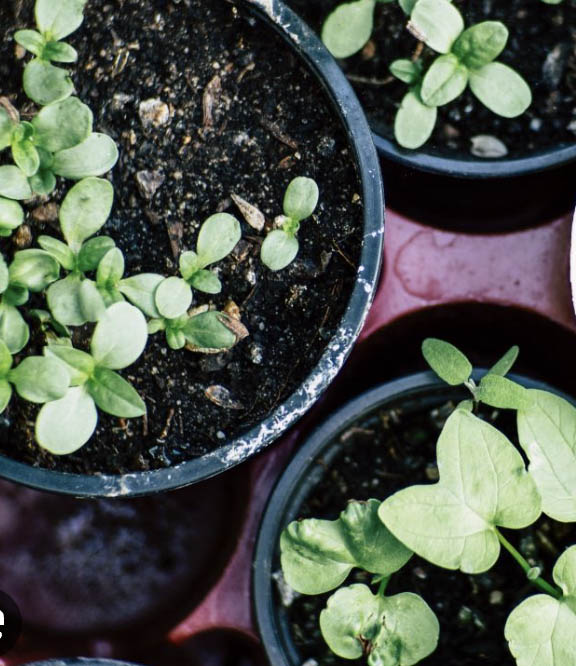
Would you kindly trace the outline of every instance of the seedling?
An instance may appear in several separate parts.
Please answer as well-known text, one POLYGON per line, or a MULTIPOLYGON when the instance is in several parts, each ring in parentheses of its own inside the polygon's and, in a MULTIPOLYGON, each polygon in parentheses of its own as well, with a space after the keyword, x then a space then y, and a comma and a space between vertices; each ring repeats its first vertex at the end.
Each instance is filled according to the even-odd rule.
POLYGON ((14 37, 17 42, 35 56, 26 66, 24 73, 24 89, 29 98, 38 104, 44 106, 67 99, 72 94, 74 87, 68 71, 53 65, 52 62, 65 63, 77 62, 78 54, 74 48, 62 40, 78 29, 83 22, 83 10, 88 0, 37 0, 35 6, 35 14, 37 30, 21 30, 15 33, 14 37))
POLYGON ((218 353, 234 346, 238 340, 231 325, 230 317, 224 313, 213 310, 201 311, 186 313, 172 319, 163 317, 152 319, 149 323, 148 328, 150 335, 164 330, 167 342, 170 348, 177 350, 186 347, 191 351, 207 353, 218 353))
POLYGON ((438 624, 430 608, 417 596, 406 592, 388 598, 386 591, 390 577, 407 562, 412 552, 440 567, 479 575, 494 567, 503 547, 523 569, 529 582, 542 592, 527 599, 511 612, 504 633, 519 666, 570 666, 576 663, 576 545, 563 552, 553 570, 553 584, 515 548, 501 529, 518 530, 536 523, 542 512, 560 522, 576 522, 576 407, 547 391, 526 389, 506 377, 519 352, 514 347, 476 384, 469 360, 454 345, 430 338, 423 343, 423 354, 436 374, 453 387, 462 384, 470 390, 471 399, 460 403, 446 421, 438 442, 439 482, 404 489, 382 501, 352 502, 338 521, 306 520, 288 525, 280 540, 282 565, 286 581, 301 594, 320 594, 340 587, 354 567, 375 575, 376 594, 363 584, 338 589, 320 615, 320 628, 330 648, 340 657, 354 659, 365 656, 369 665, 405 666, 418 663, 433 651, 438 639, 438 624), (528 471, 520 452, 502 432, 473 413, 480 402, 496 408, 517 410, 519 445, 530 462, 528 471))
POLYGON ((142 416, 146 413, 145 403, 134 388, 116 372, 134 363, 144 351, 148 337, 146 321, 142 313, 129 303, 116 303, 106 310, 100 318, 94 330, 89 354, 65 344, 50 344, 43 350, 47 359, 55 359, 68 371, 70 387, 62 398, 46 404, 40 411, 36 423, 36 439, 41 446, 56 455, 69 454, 79 449, 89 440, 97 426, 98 416, 97 408, 112 415, 123 418, 132 418, 142 416))
POLYGON ((405 148, 414 149, 423 145, 432 134, 437 119, 437 108, 453 101, 469 86, 472 92, 488 109, 505 118, 514 118, 524 113, 532 101, 531 90, 523 78, 514 70, 508 66, 495 61, 505 48, 509 34, 505 25, 496 21, 488 21, 477 24, 465 30, 462 15, 449 0, 418 0, 412 10, 409 28, 418 38, 439 55, 426 71, 419 62, 404 60, 395 61, 390 68, 393 75, 409 85, 409 91, 405 96, 395 119, 395 133, 397 141, 405 148))
POLYGON ((283 206, 284 215, 277 218, 277 223, 280 227, 268 233, 261 247, 261 260, 270 270, 277 271, 287 267, 297 256, 299 249, 299 243, 297 236, 301 222, 312 215, 317 207, 319 196, 319 190, 315 181, 306 177, 297 177, 289 184, 284 197, 283 206))
POLYGON ((50 195, 56 185, 56 176, 77 180, 106 173, 114 166, 118 158, 118 150, 113 140, 106 135, 92 132, 93 116, 89 108, 74 96, 46 107, 29 122, 21 121, 15 109, 10 105, 0 106, 0 150, 10 146, 14 165, 0 166, 0 195, 12 199, 28 199, 34 194, 50 195))
POLYGON ((23 223, 24 219, 24 212, 21 206, 17 202, 0 197, 0 236, 7 237, 11 235, 13 231, 23 223))

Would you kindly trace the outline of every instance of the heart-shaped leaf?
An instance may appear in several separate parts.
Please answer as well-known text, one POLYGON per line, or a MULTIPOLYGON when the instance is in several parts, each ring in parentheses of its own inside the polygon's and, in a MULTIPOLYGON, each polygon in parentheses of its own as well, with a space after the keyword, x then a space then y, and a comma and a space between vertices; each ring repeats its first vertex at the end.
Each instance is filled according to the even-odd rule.
POLYGON ((506 118, 514 118, 523 114, 532 102, 532 94, 530 88, 526 82, 519 74, 509 67, 499 62, 491 62, 483 67, 470 72, 470 87, 475 96, 488 108, 496 114, 506 118))
POLYGON ((327 592, 342 584, 353 568, 360 568, 374 574, 388 576, 402 568, 413 554, 396 539, 382 523, 378 517, 379 501, 373 499, 366 502, 351 502, 336 521, 310 519, 293 522, 283 531, 280 542, 283 573, 288 584, 298 592, 312 595, 327 592))
POLYGON ((56 455, 66 455, 74 452, 86 444, 92 435, 97 425, 98 415, 94 401, 84 387, 71 387, 63 398, 46 404, 41 409, 37 418, 35 432, 37 441, 41 447, 56 455))
POLYGON ((46 150, 53 153, 76 146, 88 138, 92 131, 93 116, 91 110, 76 97, 71 97, 63 101, 43 108, 31 122, 36 130, 36 143, 46 150))
POLYGON ((104 367, 96 367, 92 376, 87 385, 87 389, 98 407, 109 414, 123 418, 132 418, 142 416, 146 413, 146 405, 135 389, 117 373, 104 367))
POLYGON ((294 220, 299 222, 311 216, 314 212, 317 206, 319 198, 319 187, 313 179, 305 177, 297 177, 290 182, 286 191, 283 202, 283 206, 284 214, 294 220))
POLYGON ((35 16, 37 25, 40 31, 50 39, 59 40, 67 36, 79 28, 83 20, 83 10, 88 0, 36 0, 35 11, 35 16))
POLYGON ((27 96, 39 105, 44 106, 61 101, 71 96, 74 90, 74 86, 70 77, 69 72, 64 69, 51 65, 49 62, 38 59, 34 59, 24 68, 23 82, 23 86, 27 96))
POLYGON ((573 666, 576 662, 576 643, 574 639, 576 632, 576 546, 572 546, 560 556, 554 569, 554 579, 563 591, 563 597, 558 600, 548 595, 535 595, 522 602, 509 616, 505 629, 505 635, 518 666, 573 666))
POLYGON ((236 218, 226 212, 210 216, 203 224, 199 233, 196 250, 201 263, 201 267, 216 263, 231 253, 241 238, 241 229, 240 224, 236 218))
POLYGON ((93 133, 81 143, 71 148, 55 153, 52 169, 55 174, 72 180, 80 180, 85 178, 103 175, 112 169, 118 160, 118 149, 115 143, 109 136, 98 133, 93 133))
POLYGON ((541 512, 541 499, 533 479, 526 471, 521 455, 507 438, 494 427, 466 411, 458 409, 448 419, 438 441, 438 467, 441 479, 434 485, 416 486, 400 491, 385 501, 380 508, 379 516, 394 535, 409 548, 436 565, 449 569, 460 569, 466 573, 481 573, 491 568, 499 557, 500 547, 496 527, 520 529, 535 523, 541 512))
POLYGON ((527 408, 521 409, 518 414, 518 430, 520 443, 530 462, 529 471, 540 491, 543 511, 552 518, 561 522, 576 522, 576 408, 564 399, 547 391, 531 390, 532 404, 527 408))
POLYGON ((450 385, 456 386, 465 382, 469 379, 472 373, 472 365, 465 355, 453 345, 447 342, 433 338, 427 338, 422 345, 422 352, 425 359, 435 373, 444 381, 450 385))
POLYGON ((368 666, 412 666, 434 652, 438 643, 439 633, 439 623, 434 613, 422 598, 412 593, 403 593, 389 597, 374 595, 366 585, 353 585, 338 591, 328 599, 327 607, 320 613, 320 625, 324 639, 335 654, 346 659, 358 659, 367 654, 368 666))
POLYGON ((96 178, 86 178, 72 187, 64 199, 60 209, 60 223, 63 235, 73 250, 78 251, 84 241, 99 231, 106 222, 112 209, 114 194, 113 186, 107 180, 96 178))
POLYGON ((454 45, 453 52, 466 67, 474 69, 480 68, 496 59, 505 48, 509 35, 508 30, 503 23, 496 21, 484 21, 469 28, 462 33, 454 45))
POLYGON ((62 398, 67 392, 70 378, 65 366, 56 359, 39 356, 31 356, 26 358, 15 368, 10 372, 9 379, 14 385, 19 395, 30 402, 41 404, 62 398))
POLYGON ((375 0, 358 0, 341 4, 327 17, 322 30, 322 39, 325 45, 335 58, 347 58, 361 50, 369 40, 373 31, 375 0))
POLYGON ((468 83, 468 71, 466 67, 460 63, 457 57, 452 54, 446 54, 438 57, 432 64, 424 77, 420 93, 422 100, 427 106, 438 107, 449 103, 461 95, 468 83))
POLYGON ((138 309, 126 302, 120 302, 109 307, 97 323, 91 342, 91 349, 92 355, 99 366, 114 370, 125 368, 135 362, 145 349, 148 334, 146 321, 142 313, 138 309))
POLYGON ((453 45, 464 29, 464 21, 460 12, 449 0, 417 0, 411 15, 410 26, 417 35, 419 39, 432 49, 442 54, 449 53, 453 45))
POLYGON ((32 197, 32 191, 28 179, 22 170, 13 165, 0 166, 0 195, 9 199, 23 200, 32 197))

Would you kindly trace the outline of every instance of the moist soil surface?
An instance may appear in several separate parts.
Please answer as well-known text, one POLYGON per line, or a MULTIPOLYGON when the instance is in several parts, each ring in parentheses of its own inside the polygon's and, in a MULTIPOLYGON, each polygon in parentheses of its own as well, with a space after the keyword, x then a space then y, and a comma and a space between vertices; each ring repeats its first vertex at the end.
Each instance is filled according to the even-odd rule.
MULTIPOLYGON (((454 404, 446 404, 437 409, 405 414, 399 409, 378 409, 340 434, 339 439, 344 445, 341 454, 333 461, 319 485, 314 488, 298 515, 335 520, 350 500, 382 499, 407 486, 438 481, 435 446, 442 427, 454 404)), ((504 550, 496 566, 485 574, 472 576, 441 569, 416 556, 399 572, 392 576, 386 594, 411 591, 421 595, 437 614, 441 628, 439 645, 435 653, 421 662, 422 666, 514 666, 515 662, 508 649, 504 636, 504 627, 509 613, 527 596, 538 590, 529 585, 521 569, 504 550)), ((285 611, 293 639, 301 654, 303 664, 312 658, 321 666, 364 664, 364 660, 343 660, 331 654, 319 631, 318 618, 330 594, 314 597, 298 596, 285 611)), ((574 541, 574 526, 564 525, 544 518, 530 528, 505 534, 531 563, 542 568, 544 578, 550 580, 554 563, 565 547, 574 541)), ((495 424, 514 442, 515 424, 511 414, 493 412, 482 415, 495 424)), ((363 572, 353 572, 345 584, 362 583, 370 585, 371 577, 363 572)))
MULTIPOLYGON (((243 238, 231 256, 218 265, 223 294, 213 297, 196 293, 194 305, 210 304, 222 309, 230 300, 237 305, 250 336, 226 353, 206 356, 168 349, 162 334, 153 335, 142 358, 123 373, 143 396, 149 409, 147 419, 124 421, 100 413, 98 430, 90 443, 76 454, 59 459, 41 451, 32 438, 36 409, 15 399, 0 421, 0 451, 32 465, 79 473, 116 473, 165 467, 210 452, 267 417, 307 376, 337 328, 353 287, 362 236, 362 209, 358 177, 346 136, 320 86, 274 32, 241 7, 224 0, 113 0, 88 2, 84 25, 67 39, 79 52, 79 63, 71 69, 79 98, 94 110, 95 130, 107 133, 120 145, 120 159, 110 177, 116 189, 114 210, 102 233, 112 236, 125 255, 128 275, 146 271, 176 275, 179 252, 194 248, 199 225, 214 212, 228 211, 242 220, 243 238), (270 273, 258 260, 262 235, 246 224, 230 197, 233 192, 261 209, 270 224, 279 213, 287 183, 300 174, 316 178, 322 195, 316 214, 301 225, 299 257, 286 271, 270 273), (163 124, 142 121, 139 104, 151 98, 168 106, 169 119, 163 124), (155 192, 138 185, 138 179, 159 184, 155 192), (208 387, 217 398, 218 405, 206 396, 208 387)), ((0 3, 0 25, 5 26, 0 44, 0 89, 24 115, 32 109, 19 91, 24 61, 12 38, 14 29, 33 26, 30 2, 0 3)), ((46 201, 29 202, 31 241, 19 235, 20 247, 34 246, 34 238, 43 232, 58 236, 57 223, 46 201)), ((44 340, 36 330, 26 353, 39 353, 44 340)), ((15 249, 15 240, 2 241, 2 250, 8 258, 15 249)), ((67 183, 50 200, 58 203, 71 183, 67 183)), ((88 340, 91 330, 77 332, 76 340, 88 340)))
MULTIPOLYGON (((471 155, 471 138, 481 135, 496 137, 507 147, 509 157, 526 157, 536 151, 574 143, 576 131, 576 0, 566 0, 560 5, 548 5, 540 0, 482 0, 475 2, 454 0, 465 17, 467 26, 486 20, 501 20, 510 30, 510 38, 506 48, 498 60, 515 68, 530 83, 534 97, 533 104, 524 115, 515 119, 500 118, 484 107, 468 90, 457 100, 439 109, 439 118, 433 136, 424 148, 425 152, 456 158, 471 155)), ((393 123, 395 114, 407 87, 389 75, 389 64, 399 58, 411 58, 419 43, 406 29, 406 17, 396 1, 387 4, 377 3, 375 27, 372 39, 362 53, 340 62, 356 90, 374 130, 386 138, 393 139, 393 123)), ((305 18, 315 30, 320 31, 324 19, 341 0, 287 0, 288 4, 305 18)), ((426 49, 426 62, 436 56, 426 49)))

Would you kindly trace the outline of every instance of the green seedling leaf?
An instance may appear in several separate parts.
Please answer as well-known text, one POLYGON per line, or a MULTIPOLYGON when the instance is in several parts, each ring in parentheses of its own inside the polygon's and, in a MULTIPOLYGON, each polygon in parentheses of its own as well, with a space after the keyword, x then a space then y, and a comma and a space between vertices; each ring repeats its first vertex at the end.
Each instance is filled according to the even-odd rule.
POLYGON ((566 400, 549 392, 537 390, 528 390, 534 402, 527 408, 521 409, 518 414, 518 431, 520 443, 530 462, 529 471, 534 479, 542 497, 542 507, 545 514, 561 522, 576 522, 576 408, 566 400))
POLYGON ((56 153, 52 169, 56 175, 72 180, 79 180, 90 177, 103 175, 112 169, 118 160, 118 150, 116 144, 109 136, 98 133, 92 133, 85 141, 71 148, 56 153))
POLYGON ((0 306, 0 338, 6 345, 12 354, 17 354, 26 346, 29 340, 30 333, 27 325, 19 311, 12 305, 2 303, 0 306))
POLYGON ((47 169, 43 171, 42 166, 37 173, 29 179, 29 186, 35 194, 44 195, 48 195, 52 193, 56 186, 56 178, 52 172, 47 169))
POLYGON ((505 629, 505 635, 518 666, 572 666, 576 661, 576 643, 574 639, 576 632, 576 547, 572 546, 560 556, 554 569, 554 580, 563 592, 563 597, 558 600, 549 595, 540 594, 530 597, 513 610, 508 619, 505 629))
POLYGON ((419 39, 432 49, 441 54, 446 54, 450 52, 455 42, 464 30, 464 21, 460 12, 449 0, 418 0, 413 9, 409 26, 419 39))
POLYGON ((86 321, 81 299, 81 292, 82 278, 76 274, 70 274, 65 278, 56 282, 49 287, 46 294, 48 305, 52 315, 57 321, 64 325, 71 326, 78 326, 83 325, 86 321))
POLYGON ((71 96, 74 90, 74 86, 71 79, 68 71, 52 65, 46 61, 38 59, 34 59, 25 66, 23 78, 23 86, 27 96, 39 105, 44 106, 61 101, 71 96))
POLYGON ((362 49, 369 40, 373 31, 375 0, 355 0, 357 1, 340 4, 327 18, 322 29, 322 40, 332 55, 337 58, 348 58, 362 49))
POLYGON ((86 279, 81 281, 78 296, 80 309, 86 322, 95 322, 99 320, 105 312, 107 305, 107 301, 95 283, 91 280, 86 279))
POLYGON ((374 595, 366 585, 357 584, 339 590, 328 599, 327 607, 320 613, 320 626, 324 638, 334 654, 346 659, 359 659, 367 654, 368 666, 412 666, 431 654, 437 647, 439 636, 439 623, 434 613, 422 598, 412 593, 403 593, 389 597, 374 595))
POLYGON ((313 179, 305 177, 297 177, 291 181, 287 188, 284 198, 283 205, 284 214, 293 220, 299 222, 311 216, 314 212, 318 204, 319 196, 319 187, 313 179))
POLYGON ((115 288, 123 277, 125 266, 124 258, 122 252, 117 248, 112 248, 101 260, 97 269, 97 277, 96 281, 98 286, 104 288, 115 288))
POLYGON ((38 239, 38 243, 40 247, 53 257, 63 268, 69 271, 73 270, 75 266, 75 256, 71 249, 64 243, 50 236, 40 236, 38 239))
POLYGON ((12 144, 12 136, 15 128, 15 124, 6 109, 0 106, 0 151, 12 144))
POLYGON ((469 28, 462 33, 454 45, 453 52, 465 66, 471 69, 478 69, 495 60, 503 51, 508 40, 509 32, 503 23, 496 21, 487 21, 475 25, 469 28))
POLYGON ((221 350, 233 347, 236 343, 236 337, 232 331, 222 322, 228 320, 225 314, 215 311, 210 311, 190 317, 184 326, 182 332, 187 342, 192 348, 201 349, 210 349, 221 350))
MULTIPOLYGON (((16 165, 27 177, 31 177, 36 174, 40 167, 40 157, 36 148, 33 142, 33 138, 29 132, 21 133, 17 131, 14 136, 12 142, 12 157, 16 165)), ((22 129, 23 123, 19 129, 22 129)))
POLYGON ((78 53, 74 48, 65 42, 51 41, 46 44, 43 50, 43 59, 55 62, 68 63, 75 63, 78 59, 78 53))
POLYGON ((199 233, 196 250, 201 263, 202 268, 221 260, 230 254, 241 238, 241 229, 240 224, 236 218, 226 213, 222 213, 211 216, 207 219, 202 226, 199 233))
POLYGON ((10 383, 3 378, 0 382, 0 414, 4 412, 10 401, 13 393, 12 387, 10 383))
POLYGON ((395 538, 378 518, 379 500, 370 500, 366 502, 351 502, 336 521, 311 519, 293 522, 283 531, 280 542, 282 567, 285 579, 292 588, 301 593, 312 595, 325 593, 341 585, 355 567, 387 577, 402 568, 413 554, 395 538))
POLYGON ((298 239, 294 236, 281 229, 276 229, 269 233, 263 241, 261 249, 261 260, 271 271, 278 271, 284 269, 294 260, 298 253, 299 249, 299 244, 298 239))
POLYGON ((216 294, 220 293, 222 289, 222 285, 218 277, 211 271, 203 269, 197 272, 190 281, 190 284, 193 288, 208 294, 216 294))
POLYGON ((145 404, 134 388, 116 372, 103 367, 96 367, 92 376, 87 385, 87 389, 97 406, 102 410, 117 417, 126 418, 132 418, 142 416, 147 412, 145 404))
POLYGON ((35 11, 35 16, 38 29, 52 40, 61 40, 78 29, 82 23, 83 19, 83 10, 88 0, 36 0, 35 11))
POLYGON ((22 170, 16 166, 10 165, 0 166, 0 195, 9 199, 24 200, 32 197, 32 191, 27 177, 22 170))
POLYGON ((15 32, 14 37, 15 41, 35 56, 41 57, 45 46, 45 41, 42 35, 38 31, 26 29, 15 32))
POLYGON ((26 358, 15 368, 9 373, 9 381, 13 383, 18 394, 27 401, 41 404, 62 398, 67 392, 69 385, 69 375, 65 367, 56 359, 37 356, 31 356, 26 358))
POLYGON ((37 441, 41 447, 56 455, 67 455, 74 452, 86 444, 96 428, 98 417, 96 406, 93 399, 86 391, 85 387, 71 387, 63 398, 46 404, 41 409, 37 418, 35 431, 37 441))
POLYGON ((417 0, 399 0, 399 4, 407 16, 410 16, 416 4, 417 0))
POLYGON ((488 108, 496 114, 506 118, 514 118, 524 113, 532 102, 532 94, 530 88, 526 82, 519 74, 509 67, 499 62, 492 62, 479 69, 470 72, 470 87, 475 96, 488 108))
POLYGON ((36 144, 47 151, 54 153, 71 148, 85 141, 90 135, 92 131, 93 117, 91 110, 76 97, 71 97, 63 101, 56 103, 42 109, 32 122, 36 132, 36 144))
POLYGON ((422 68, 420 63, 405 59, 400 59, 393 62, 389 68, 392 75, 401 81, 409 85, 417 84, 420 80, 422 75, 422 68))
POLYGON ((521 409, 530 408, 533 402, 532 395, 527 389, 516 383, 504 377, 498 375, 494 375, 489 373, 483 377, 477 390, 476 395, 476 399, 490 406, 501 409, 521 409))
POLYGON ((97 323, 91 342, 91 353, 97 364, 102 367, 114 370, 122 369, 132 364, 140 357, 146 345, 148 336, 146 320, 141 312, 133 306, 125 302, 120 302, 109 307, 97 323))
POLYGON ((518 346, 512 346, 506 353, 490 370, 488 374, 504 376, 508 374, 512 368, 518 357, 520 351, 518 346))
POLYGON ((433 338, 427 338, 422 345, 422 352, 425 359, 435 373, 444 381, 450 385, 456 386, 465 382, 469 379, 472 373, 472 365, 465 355, 453 345, 447 342, 433 338))
POLYGON ((4 294, 9 286, 9 270, 7 265, 0 252, 0 294, 4 294))
POLYGON ((185 314, 189 308, 192 302, 192 291, 189 285, 185 280, 175 277, 169 277, 160 283, 155 293, 155 304, 158 311, 162 316, 168 319, 175 319, 185 314))
POLYGON ((9 268, 10 284, 19 287, 27 289, 34 292, 39 292, 44 290, 52 283, 58 279, 60 272, 60 266, 56 260, 47 252, 43 250, 33 249, 20 251, 15 253, 14 258, 9 268))
POLYGON ((79 251, 84 241, 99 231, 106 222, 112 209, 114 190, 110 182, 96 178, 86 178, 72 187, 63 201, 60 210, 60 223, 63 235, 73 251, 79 251))
POLYGON ((168 327, 166 330, 166 339, 168 344, 171 349, 176 350, 183 349, 186 345, 186 338, 182 330, 168 327))
POLYGON ((460 96, 465 89, 468 83, 468 69, 462 65, 456 56, 452 54, 446 54, 438 57, 432 64, 424 77, 420 93, 422 101, 428 106, 437 107, 447 104, 460 96))
POLYGON ((77 262, 79 270, 85 273, 97 270, 101 261, 108 252, 116 246, 112 238, 104 236, 101 236, 91 239, 83 243, 79 252, 77 262))
POLYGON ((396 115, 394 129, 396 139, 401 146, 407 149, 413 150, 418 148, 425 144, 431 136, 435 126, 437 118, 437 108, 426 106, 422 101, 418 92, 410 91, 404 97, 401 105, 396 115))
POLYGON ((15 201, 0 197, 0 235, 5 236, 10 235, 12 231, 20 226, 24 221, 24 212, 21 206, 15 201))
POLYGON ((491 425, 463 410, 456 410, 448 419, 438 441, 438 467, 441 480, 436 484, 425 486, 414 486, 396 493, 382 504, 379 514, 383 522, 397 538, 419 555, 439 566, 449 569, 460 569, 466 573, 481 573, 491 568, 499 558, 500 546, 496 526, 519 530, 537 521, 541 511, 541 499, 532 477, 526 472, 521 455, 504 435, 491 425))
POLYGON ((160 283, 164 281, 164 276, 156 274, 148 273, 130 277, 122 280, 118 287, 120 291, 131 303, 137 307, 147 316, 153 318, 158 318, 161 316, 155 304, 155 293, 160 283))
POLYGON ((17 307, 25 304, 29 299, 29 293, 28 289, 11 284, 6 290, 3 295, 2 300, 4 304, 12 305, 17 307))
POLYGON ((66 345, 56 344, 52 344, 44 348, 44 356, 49 357, 56 358, 66 369, 69 375, 69 381, 71 386, 83 386, 93 374, 95 367, 95 362, 91 355, 66 345))
POLYGON ((179 267, 183 278, 188 282, 198 271, 202 270, 203 266, 197 253, 192 251, 188 251, 181 254, 179 262, 179 267))
POLYGON ((13 365, 13 359, 9 349, 3 340, 0 340, 0 378, 5 379, 13 365))

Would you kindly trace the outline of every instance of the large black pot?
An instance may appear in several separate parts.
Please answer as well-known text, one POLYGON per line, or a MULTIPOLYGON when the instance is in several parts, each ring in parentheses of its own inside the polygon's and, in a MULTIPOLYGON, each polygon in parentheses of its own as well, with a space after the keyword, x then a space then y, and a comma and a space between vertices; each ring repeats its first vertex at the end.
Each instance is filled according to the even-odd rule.
MULTIPOLYGON (((301 666, 304 661, 293 641, 286 613, 277 602, 272 574, 280 568, 278 546, 281 532, 291 522, 299 518, 302 506, 325 475, 329 473, 331 464, 340 454, 344 446, 340 438, 341 433, 376 410, 399 408, 406 414, 418 412, 442 405, 451 400, 459 401, 470 396, 464 387, 450 387, 437 378, 431 371, 401 378, 382 385, 358 397, 336 412, 314 431, 285 470, 272 494, 262 521, 255 552, 253 572, 253 594, 257 624, 270 663, 276 666, 301 666)), ((510 375, 512 379, 529 388, 552 390, 548 386, 522 376, 510 375)))
POLYGON ((248 6, 266 30, 271 27, 278 32, 326 90, 330 101, 348 136, 362 185, 362 197, 364 209, 364 242, 355 286, 337 333, 326 345, 326 350, 314 369, 298 389, 269 415, 267 419, 244 434, 223 444, 217 451, 170 468, 122 475, 82 475, 63 473, 26 465, 2 456, 0 460, 0 475, 4 478, 39 489, 78 496, 99 497, 130 497, 166 491, 204 480, 241 463, 273 442, 310 409, 341 368, 361 330, 374 294, 380 267, 384 221, 384 204, 381 174, 370 130, 354 93, 337 65, 317 37, 292 11, 273 0, 237 0, 241 4, 248 6))

